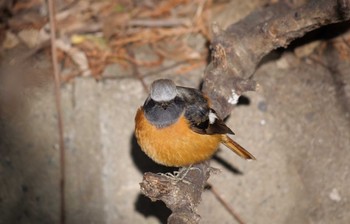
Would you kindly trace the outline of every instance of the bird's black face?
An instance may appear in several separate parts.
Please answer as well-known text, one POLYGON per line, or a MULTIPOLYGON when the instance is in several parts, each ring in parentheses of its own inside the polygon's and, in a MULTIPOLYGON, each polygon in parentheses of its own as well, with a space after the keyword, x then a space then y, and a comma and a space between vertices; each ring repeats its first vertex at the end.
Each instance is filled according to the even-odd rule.
POLYGON ((165 110, 169 109, 170 107, 171 109, 172 104, 171 106, 172 102, 173 101, 167 101, 165 102, 158 102, 159 106, 165 110))
POLYGON ((144 109, 145 115, 148 120, 157 127, 160 128, 166 127, 176 122, 183 112, 185 108, 185 102, 179 97, 175 97, 173 100, 160 102, 154 101, 150 96, 146 101, 143 107, 144 109))

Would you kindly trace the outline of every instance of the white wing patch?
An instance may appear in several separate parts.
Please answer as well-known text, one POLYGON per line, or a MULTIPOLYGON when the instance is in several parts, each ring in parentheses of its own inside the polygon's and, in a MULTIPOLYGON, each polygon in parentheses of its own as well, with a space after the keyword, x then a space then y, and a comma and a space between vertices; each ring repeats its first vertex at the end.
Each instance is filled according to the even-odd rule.
POLYGON ((209 112, 209 123, 212 124, 216 121, 214 120, 218 118, 216 114, 214 112, 210 111, 209 112))

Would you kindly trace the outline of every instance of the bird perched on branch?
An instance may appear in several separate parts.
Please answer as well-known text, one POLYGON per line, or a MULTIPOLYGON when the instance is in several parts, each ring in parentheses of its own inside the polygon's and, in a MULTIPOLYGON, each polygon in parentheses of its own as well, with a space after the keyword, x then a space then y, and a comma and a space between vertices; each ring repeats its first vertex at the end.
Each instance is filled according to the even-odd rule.
POLYGON ((226 146, 241 157, 245 159, 255 159, 254 156, 229 137, 227 134, 234 134, 232 130, 217 116, 214 110, 210 108, 209 100, 198 89, 176 86, 173 81, 166 79, 160 79, 152 82, 150 93, 143 106, 138 109, 135 119, 135 134, 138 142, 142 150, 153 160, 157 163, 167 166, 174 167, 183 167, 202 162, 211 158, 218 148, 220 143, 226 146))

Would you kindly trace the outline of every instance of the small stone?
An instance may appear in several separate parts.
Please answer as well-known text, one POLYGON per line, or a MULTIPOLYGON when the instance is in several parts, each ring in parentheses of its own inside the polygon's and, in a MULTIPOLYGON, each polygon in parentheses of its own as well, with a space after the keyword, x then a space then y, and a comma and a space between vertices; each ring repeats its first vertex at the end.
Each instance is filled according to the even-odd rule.
POLYGON ((258 103, 258 109, 263 112, 266 112, 267 110, 267 105, 265 101, 262 101, 258 103))
POLYGON ((339 202, 341 201, 341 197, 338 190, 335 188, 333 188, 329 195, 330 199, 334 201, 339 202))
POLYGON ((294 50, 295 55, 299 58, 303 58, 308 56, 312 54, 315 50, 316 48, 320 46, 322 42, 320 41, 313 41, 313 42, 306 44, 303 45, 298 47, 294 50))
POLYGON ((286 69, 290 68, 290 65, 286 57, 282 57, 276 61, 276 66, 281 69, 286 69))
POLYGON ((19 41, 17 36, 11 32, 9 31, 6 32, 5 40, 3 42, 2 47, 5 49, 9 49, 14 48, 17 44, 18 46, 19 41))
POLYGON ((28 30, 23 30, 18 33, 19 38, 30 48, 34 48, 39 45, 40 41, 39 36, 39 31, 34 29, 26 29, 28 30))

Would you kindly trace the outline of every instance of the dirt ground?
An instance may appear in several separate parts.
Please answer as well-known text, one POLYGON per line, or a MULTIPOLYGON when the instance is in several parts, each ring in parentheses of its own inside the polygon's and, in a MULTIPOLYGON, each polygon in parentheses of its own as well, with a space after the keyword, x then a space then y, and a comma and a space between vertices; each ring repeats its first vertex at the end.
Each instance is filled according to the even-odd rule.
MULTIPOLYGON (((323 41, 317 32, 315 40, 305 40, 284 51, 279 50, 269 55, 259 67, 253 77, 259 84, 258 91, 245 93, 227 121, 236 134, 233 138, 256 156, 257 161, 248 162, 239 158, 223 146, 211 162, 212 166, 221 170, 219 174, 212 175, 209 180, 219 194, 230 204, 246 223, 266 224, 271 223, 290 224, 294 223, 345 224, 350 221, 350 60, 339 57, 335 48, 331 48, 321 57, 330 67, 312 59, 313 52, 301 54, 310 49, 315 51, 323 46, 320 42, 330 43, 336 36, 323 41)), ((170 212, 161 202, 153 202, 140 194, 140 184, 144 171, 160 172, 165 168, 158 166, 143 154, 136 143, 134 135, 134 115, 147 96, 140 80, 128 75, 134 73, 133 68, 126 68, 116 63, 103 68, 103 73, 114 74, 117 78, 96 80, 93 76, 77 77, 61 86, 66 155, 66 223, 165 223, 170 212)), ((59 160, 57 118, 54 96, 50 56, 44 52, 36 54, 17 67, 5 70, 18 56, 28 51, 25 47, 18 46, 1 53, 0 100, 0 224, 16 223, 59 223, 59 160)), ((204 64, 184 74, 176 74, 176 67, 161 72, 158 67, 138 69, 141 74, 159 71, 143 79, 147 85, 161 77, 171 78, 179 85, 199 87, 205 66, 204 64)), ((201 216, 201 223, 238 223, 208 189, 204 193, 198 212, 201 216)), ((153 57, 146 46, 135 50, 135 58, 142 59, 153 57)), ((194 35, 188 39, 204 49, 206 45, 202 37, 194 35)), ((249 3, 236 8, 243 16, 252 9, 249 3)), ((215 19, 224 24, 223 14, 215 19)), ((174 61, 166 60, 163 65, 171 65, 174 61)), ((227 11, 226 20, 233 11, 227 11)), ((349 38, 346 29, 342 35, 349 38)), ((344 50, 350 55, 350 47, 344 50)))

